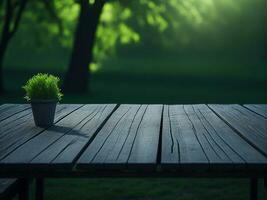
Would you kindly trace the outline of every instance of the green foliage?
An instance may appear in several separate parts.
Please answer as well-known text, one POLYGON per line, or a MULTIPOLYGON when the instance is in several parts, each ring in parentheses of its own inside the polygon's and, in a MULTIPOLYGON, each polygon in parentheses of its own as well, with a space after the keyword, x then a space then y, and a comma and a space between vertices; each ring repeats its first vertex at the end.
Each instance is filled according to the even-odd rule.
POLYGON ((138 43, 140 40, 140 35, 135 31, 133 27, 129 26, 127 23, 132 17, 133 14, 131 9, 127 7, 121 5, 119 2, 115 1, 116 2, 110 2, 106 3, 101 14, 100 21, 97 31, 96 38, 96 42, 94 48, 94 58, 96 62, 98 62, 109 56, 110 56, 116 52, 116 46, 120 45, 124 45, 138 43))
POLYGON ((28 101, 33 100, 45 100, 52 99, 61 100, 62 96, 62 94, 59 87, 58 88, 58 84, 60 80, 59 78, 52 75, 39 73, 38 74, 33 76, 32 78, 28 80, 25 86, 23 86, 23 88, 26 92, 26 96, 25 97, 28 101))
MULTIPOLYGON (((177 55, 183 55, 194 54, 198 56, 200 52, 204 55, 241 54, 245 56, 254 54, 255 56, 265 54, 267 41, 266 38, 267 28, 266 23, 267 11, 267 0, 188 0, 184 1, 178 0, 137 0, 131 1, 111 0, 106 2, 102 12, 98 26, 95 43, 93 51, 94 55, 93 62, 100 68, 106 60, 116 55, 121 56, 130 55, 148 55, 159 52, 168 53, 170 52, 177 55)), ((46 9, 42 1, 30 1, 24 14, 17 33, 12 40, 8 49, 4 65, 19 67, 31 66, 36 67, 32 60, 36 58, 41 59, 41 63, 45 63, 43 69, 50 67, 54 69, 61 70, 66 68, 73 42, 73 35, 76 27, 80 9, 79 5, 76 0, 51 0, 60 23, 52 17, 46 9), (33 59, 24 59, 30 56, 33 59)), ((0 3, 0 18, 3 17, 3 7, 0 3)), ((93 5, 97 0, 88 0, 93 5)), ((0 28, 3 24, 3 20, 0 20, 0 28)))

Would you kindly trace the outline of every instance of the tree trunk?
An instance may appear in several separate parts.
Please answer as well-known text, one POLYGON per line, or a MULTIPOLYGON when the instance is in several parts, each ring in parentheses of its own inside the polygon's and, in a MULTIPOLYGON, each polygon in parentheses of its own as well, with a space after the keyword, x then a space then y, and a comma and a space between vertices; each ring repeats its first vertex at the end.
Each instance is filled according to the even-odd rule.
POLYGON ((106 0, 97 0, 92 6, 88 0, 80 0, 80 14, 77 25, 75 35, 73 47, 68 70, 65 77, 63 88, 64 92, 71 93, 85 93, 88 88, 89 74, 90 76, 89 65, 93 58, 93 49, 97 28, 102 10, 106 0))
POLYGON ((7 38, 6 40, 2 39, 5 37, 2 37, 0 44, 0 94, 3 93, 4 93, 3 80, 3 68, 4 56, 7 48, 8 42, 7 38))
POLYGON ((26 6, 27 2, 27 0, 21 0, 17 2, 11 1, 12 0, 7 0, 5 3, 4 14, 5 12, 4 18, 4 22, 1 36, 0 41, 0 93, 4 93, 3 78, 3 65, 5 53, 7 49, 10 40, 14 35, 16 32, 18 28, 19 23, 21 19, 22 14, 26 6), (13 25, 11 28, 12 20, 13 21, 13 25), (17 12, 14 11, 18 10, 17 11, 17 12))
POLYGON ((3 28, 0 40, 0 93, 2 93, 4 92, 3 81, 3 68, 4 56, 7 49, 8 44, 10 37, 9 38, 10 32, 10 30, 9 32, 12 17, 13 9, 10 1, 7 1, 5 7, 5 15, 3 28))

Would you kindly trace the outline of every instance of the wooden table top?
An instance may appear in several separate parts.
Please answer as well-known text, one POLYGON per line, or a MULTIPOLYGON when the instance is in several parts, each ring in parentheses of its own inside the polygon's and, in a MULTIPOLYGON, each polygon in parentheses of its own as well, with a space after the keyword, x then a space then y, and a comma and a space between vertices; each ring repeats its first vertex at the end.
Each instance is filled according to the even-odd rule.
POLYGON ((254 174, 262 177, 267 176, 267 105, 207 105, 203 104, 195 105, 172 105, 90 104, 83 105, 73 104, 58 104, 55 119, 55 125, 46 129, 35 126, 29 104, 5 104, 0 106, 0 176, 17 176, 34 173, 39 174, 45 171, 46 175, 60 173, 76 173, 97 171, 103 173, 132 172, 133 174, 140 171, 147 173, 164 173, 185 175, 186 174, 199 175, 203 172, 207 175, 217 173, 218 176, 225 174, 231 175, 242 174, 241 176, 250 176, 254 174))

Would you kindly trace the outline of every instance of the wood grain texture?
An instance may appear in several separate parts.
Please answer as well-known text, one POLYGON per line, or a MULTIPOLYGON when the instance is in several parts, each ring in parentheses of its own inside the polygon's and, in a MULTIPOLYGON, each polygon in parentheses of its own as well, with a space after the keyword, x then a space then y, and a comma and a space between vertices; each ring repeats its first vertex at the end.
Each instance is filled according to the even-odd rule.
POLYGON ((237 172, 246 172, 259 174, 267 172, 267 120, 264 116, 265 105, 197 105, 133 105, 125 104, 118 107, 114 104, 58 105, 56 113, 55 125, 46 129, 35 127, 32 116, 31 109, 17 109, 17 105, 6 105, 0 106, 0 113, 8 113, 6 117, 0 120, 0 172, 5 174, 5 170, 17 170, 16 173, 33 170, 55 173, 54 169, 72 173, 90 171, 89 169, 98 170, 107 174, 114 172, 133 172, 137 170, 147 170, 154 173, 172 172, 173 170, 182 174, 194 173, 200 170, 205 173, 214 172, 231 174, 237 172))
POLYGON ((257 104, 246 104, 243 106, 250 110, 266 118, 267 118, 267 105, 263 104, 255 105, 257 104))
POLYGON ((28 104, 5 104, 0 106, 0 121, 4 120, 12 116, 13 115, 25 110, 30 109, 30 105, 28 104))
POLYGON ((222 168, 227 169, 237 167, 246 168, 248 163, 252 165, 258 164, 262 164, 266 166, 267 161, 266 158, 239 136, 222 120, 216 115, 205 105, 175 105, 173 106, 164 106, 162 142, 162 148, 161 161, 163 166, 167 166, 168 168, 179 169, 197 169, 201 167, 213 169, 222 168))
POLYGON ((25 110, 15 114, 11 117, 5 119, 0 122, 0 138, 2 138, 10 132, 12 132, 12 128, 14 131, 14 128, 18 129, 22 127, 20 125, 24 123, 32 117, 32 113, 31 109, 26 109, 28 110, 25 110))
POLYGON ((17 105, 15 104, 4 104, 0 105, 0 112, 4 112, 3 111, 15 106, 17 105))
POLYGON ((244 139, 255 148, 260 151, 260 152, 266 156, 267 156, 267 119, 243 107, 239 105, 209 105, 209 107, 221 117, 224 121, 244 139))
POLYGON ((162 105, 121 105, 112 115, 93 141, 84 152, 78 161, 78 168, 83 167, 88 168, 96 166, 100 166, 110 168, 117 167, 144 166, 155 165, 157 161, 157 154, 159 142, 160 128, 162 105))
POLYGON ((230 160, 234 166, 236 165, 244 167, 244 168, 250 165, 253 166, 258 164, 262 164, 266 166, 267 162, 267 158, 259 152, 248 143, 234 131, 222 120, 211 110, 205 105, 194 105, 193 107, 199 118, 202 124, 212 137, 214 141, 222 150, 227 156, 230 160))
POLYGON ((197 131, 190 120, 185 110, 183 105, 174 105, 170 106, 166 105, 164 107, 163 121, 162 138, 162 146, 161 163, 164 165, 170 165, 175 168, 179 168, 179 165, 192 165, 190 164, 199 165, 204 165, 208 167, 209 160, 201 144, 197 135, 197 131))
MULTIPOLYGON (((116 104, 110 104, 108 105, 87 105, 82 108, 76 113, 69 116, 71 120, 75 118, 82 120, 73 127, 68 123, 64 125, 59 125, 62 127, 64 126, 69 128, 64 134, 61 133, 59 138, 56 140, 47 148, 35 157, 30 163, 38 163, 42 164, 46 163, 59 164, 69 164, 74 162, 74 161, 79 155, 83 150, 90 142, 105 121, 111 114, 115 108, 116 104), (83 111, 87 115, 84 118, 83 111)), ((57 133, 57 130, 51 129, 46 131, 41 135, 46 138, 48 134, 52 133, 54 137, 57 133)))
MULTIPOLYGON (((32 115, 31 114, 29 115, 25 115, 21 117, 17 118, 18 117, 17 115, 13 115, 8 121, 12 122, 13 118, 15 118, 16 123, 6 123, 6 121, 2 121, 5 125, 1 128, 0 137, 0 160, 4 158, 16 149, 45 130, 44 128, 36 127, 34 123, 32 115)), ((68 115, 82 106, 83 105, 58 105, 56 111, 55 118, 55 122, 59 121, 68 115)))
POLYGON ((93 128, 96 130, 98 126, 102 123, 115 106, 116 105, 110 105, 108 111, 104 113, 106 105, 85 105, 68 115, 58 122, 53 126, 44 131, 25 143, 1 161, 0 163, 7 164, 14 163, 18 164, 22 164, 29 163, 35 159, 37 159, 33 162, 43 164, 48 164, 56 159, 60 161, 65 162, 71 163, 75 157, 80 152, 73 149, 71 144, 76 144, 73 146, 79 147, 78 150, 81 150, 82 147, 80 141, 77 139, 83 137, 88 139, 93 133, 89 130, 93 128), (100 119, 97 124, 93 123, 91 127, 86 126, 95 116, 99 112, 98 118, 100 119), (70 147, 72 155, 67 154, 70 147), (80 132, 78 131, 84 127, 84 132, 80 132), (66 156, 62 156, 63 153, 66 156), (98 125, 95 127, 93 126, 98 125))

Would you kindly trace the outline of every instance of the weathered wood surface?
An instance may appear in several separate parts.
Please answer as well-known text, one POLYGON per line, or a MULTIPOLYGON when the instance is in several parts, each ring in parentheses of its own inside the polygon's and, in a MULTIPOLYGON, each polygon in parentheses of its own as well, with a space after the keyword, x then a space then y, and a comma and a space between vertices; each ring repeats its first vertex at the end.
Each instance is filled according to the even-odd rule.
MULTIPOLYGON (((66 132, 58 139, 51 145, 37 156, 30 162, 35 163, 51 163, 56 164, 73 163, 82 150, 88 145, 97 132, 108 118, 114 109, 116 105, 112 104, 109 105, 87 105, 77 111, 68 117, 71 119, 76 117, 73 115, 77 115, 77 119, 82 120, 72 128, 69 123, 66 127, 64 124, 60 123, 59 128, 60 129, 68 127, 66 132), (84 112, 85 114, 84 118, 81 119, 81 113, 84 112)), ((52 128, 44 133, 51 134, 54 136, 56 135, 57 129, 52 128)))
MULTIPOLYGON (((24 111, 20 113, 16 113, 10 117, 0 122, 0 160, 2 160, 15 150, 33 138, 41 133, 45 130, 44 128, 36 127, 33 120, 32 114, 27 115, 27 112, 24 116, 24 111)), ((80 105, 58 105, 57 108, 55 116, 55 122, 59 121, 75 110, 82 106, 80 105)), ((31 150, 34 152, 34 149, 31 150)))
POLYGON ((244 139, 263 154, 267 157, 267 119, 243 107, 239 105, 209 105, 211 109, 215 112, 233 129, 244 139))
POLYGON ((262 105, 264 104, 260 105, 250 104, 245 104, 244 107, 245 107, 264 117, 267 118, 267 105, 262 105))
POLYGON ((143 166, 156 165, 157 161, 157 156, 160 134, 160 127, 162 107, 161 105, 121 105, 113 114, 101 130, 88 148, 87 148, 78 161, 78 167, 124 167, 124 168, 130 164, 137 166, 143 166))
POLYGON ((204 170, 209 171, 216 170, 223 172, 227 171, 231 173, 249 170, 266 173, 267 169, 267 130, 266 105, 158 105, 133 105, 125 104, 118 106, 114 104, 68 105, 58 105, 55 120, 55 125, 47 129, 36 127, 33 121, 32 113, 29 105, 4 104, 0 106, 0 170, 12 170, 35 169, 39 170, 50 169, 52 174, 54 169, 75 172, 83 171, 88 169, 109 170, 151 170, 155 171, 174 170, 188 171, 204 170))
POLYGON ((180 105, 176 106, 164 106, 164 115, 162 139, 162 165, 175 167, 176 166, 185 169, 189 169, 193 166, 197 166, 211 168, 222 168, 226 169, 228 167, 232 168, 241 167, 245 168, 249 165, 253 165, 261 163, 266 164, 267 162, 265 157, 251 146, 236 133, 205 105, 180 105))
POLYGON ((0 162, 3 164, 8 164, 12 163, 21 164, 31 163, 48 165, 49 163, 71 164, 76 157, 82 149, 94 134, 99 127, 105 120, 112 111, 116 105, 85 105, 69 114, 56 123, 53 127, 48 128, 47 130, 43 130, 41 134, 35 135, 35 137, 28 141, 23 145, 19 147, 3 159, 0 162))
POLYGON ((10 117, 11 116, 24 110, 30 109, 30 105, 28 104, 20 104, 22 105, 14 104, 3 104, 5 105, 1 105, 0 108, 1 115, 0 116, 0 121, 1 121, 10 117))

